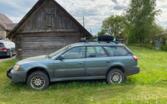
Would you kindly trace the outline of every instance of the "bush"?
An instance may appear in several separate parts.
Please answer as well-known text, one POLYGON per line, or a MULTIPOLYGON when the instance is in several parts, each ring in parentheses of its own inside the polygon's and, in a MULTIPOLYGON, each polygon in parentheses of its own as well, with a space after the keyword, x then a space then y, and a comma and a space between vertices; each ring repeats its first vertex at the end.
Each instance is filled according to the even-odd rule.
POLYGON ((129 44, 127 45, 139 47, 144 47, 150 49, 154 49, 155 47, 151 44, 129 44))
POLYGON ((167 51, 167 45, 163 45, 162 47, 161 45, 161 50, 166 51, 167 51))

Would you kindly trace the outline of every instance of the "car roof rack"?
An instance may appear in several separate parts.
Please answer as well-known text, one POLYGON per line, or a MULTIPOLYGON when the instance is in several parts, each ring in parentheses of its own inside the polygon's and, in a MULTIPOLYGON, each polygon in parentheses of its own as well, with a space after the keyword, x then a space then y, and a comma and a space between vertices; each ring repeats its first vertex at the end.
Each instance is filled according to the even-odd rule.
POLYGON ((108 36, 104 35, 102 36, 100 36, 96 38, 93 40, 88 40, 84 38, 80 40, 80 42, 84 42, 87 43, 91 42, 104 43, 109 43, 118 44, 122 42, 118 41, 117 40, 116 38, 112 36, 110 36, 106 35, 108 36))

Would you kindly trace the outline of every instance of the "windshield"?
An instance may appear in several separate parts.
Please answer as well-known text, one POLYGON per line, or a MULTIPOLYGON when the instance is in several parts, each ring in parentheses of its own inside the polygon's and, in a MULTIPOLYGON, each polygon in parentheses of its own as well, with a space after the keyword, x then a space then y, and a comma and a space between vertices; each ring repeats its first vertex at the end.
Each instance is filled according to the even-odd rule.
POLYGON ((47 56, 50 58, 51 58, 57 55, 62 52, 62 51, 70 48, 70 46, 65 46, 67 47, 62 48, 55 52, 50 54, 50 55, 47 56))

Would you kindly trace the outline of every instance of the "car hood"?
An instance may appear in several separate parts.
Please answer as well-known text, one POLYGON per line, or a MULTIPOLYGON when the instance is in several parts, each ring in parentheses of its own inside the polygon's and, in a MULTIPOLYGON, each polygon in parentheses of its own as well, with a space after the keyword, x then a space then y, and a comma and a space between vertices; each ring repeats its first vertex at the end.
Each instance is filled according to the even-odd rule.
POLYGON ((47 55, 41 55, 43 56, 32 57, 19 61, 18 64, 30 63, 31 62, 41 61, 45 59, 48 59, 47 55))

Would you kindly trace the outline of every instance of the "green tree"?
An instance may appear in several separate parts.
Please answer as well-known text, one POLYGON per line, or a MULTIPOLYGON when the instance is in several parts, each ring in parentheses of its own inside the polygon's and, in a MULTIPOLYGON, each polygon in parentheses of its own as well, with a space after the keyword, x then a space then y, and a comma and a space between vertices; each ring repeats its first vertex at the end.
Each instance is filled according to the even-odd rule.
POLYGON ((106 33, 106 32, 103 28, 99 33, 98 31, 98 36, 105 35, 106 33))
POLYGON ((98 34, 98 35, 102 35, 107 34, 115 36, 115 37, 124 38, 126 37, 125 31, 126 25, 126 20, 125 16, 110 16, 110 17, 104 20, 103 22, 102 29, 98 34))
POLYGON ((128 31, 129 29, 128 35, 130 44, 131 43, 144 43, 148 42, 148 38, 151 37, 152 34, 155 28, 155 17, 158 12, 156 9, 156 0, 131 0, 131 3, 129 8, 127 12, 128 27, 129 28, 128 31))

